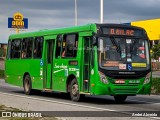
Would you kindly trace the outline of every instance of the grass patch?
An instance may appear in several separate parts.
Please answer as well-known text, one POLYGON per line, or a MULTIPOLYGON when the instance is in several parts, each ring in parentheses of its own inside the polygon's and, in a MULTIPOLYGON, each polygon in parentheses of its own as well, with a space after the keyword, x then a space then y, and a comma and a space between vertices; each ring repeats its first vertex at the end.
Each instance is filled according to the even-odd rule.
POLYGON ((4 72, 4 70, 0 70, 0 78, 4 78, 5 77, 4 72))
POLYGON ((152 89, 151 93, 154 94, 160 94, 160 78, 152 78, 152 89))
POLYGON ((4 105, 0 105, 0 111, 3 110, 4 110, 5 106, 4 105))

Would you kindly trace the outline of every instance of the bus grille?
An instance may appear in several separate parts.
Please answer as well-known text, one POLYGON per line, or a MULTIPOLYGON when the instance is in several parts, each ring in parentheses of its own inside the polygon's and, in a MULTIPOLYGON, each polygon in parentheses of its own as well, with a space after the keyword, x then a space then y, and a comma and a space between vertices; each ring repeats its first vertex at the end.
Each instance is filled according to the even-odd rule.
POLYGON ((133 87, 140 85, 138 84, 131 84, 127 85, 121 84, 114 84, 114 86, 123 86, 128 87, 135 86, 133 87))
POLYGON ((114 88, 114 92, 117 93, 121 93, 132 94, 136 94, 138 90, 138 88, 114 88))

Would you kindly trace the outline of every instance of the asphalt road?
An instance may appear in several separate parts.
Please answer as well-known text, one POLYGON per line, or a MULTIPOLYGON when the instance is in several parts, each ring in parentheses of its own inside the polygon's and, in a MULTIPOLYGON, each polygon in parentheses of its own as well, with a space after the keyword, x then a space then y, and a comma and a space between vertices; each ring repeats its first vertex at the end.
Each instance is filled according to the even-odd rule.
POLYGON ((28 111, 32 110, 33 111, 61 111, 61 115, 51 112, 46 112, 48 116, 52 115, 66 119, 74 120, 75 119, 82 119, 79 117, 82 117, 88 120, 93 119, 97 120, 97 116, 99 120, 107 119, 105 118, 112 120, 113 118, 118 120, 121 119, 125 120, 124 119, 128 120, 129 119, 134 120, 138 118, 140 120, 160 119, 160 101, 160 96, 156 95, 141 95, 128 97, 124 104, 117 104, 112 97, 113 96, 86 96, 86 98, 81 102, 72 102, 66 95, 58 93, 49 93, 43 92, 39 94, 28 96, 23 93, 23 88, 12 86, 5 83, 4 80, 0 80, 0 104, 17 108, 23 110, 28 111), (145 113, 148 114, 152 113, 157 114, 159 117, 156 117, 152 114, 151 117, 134 117, 131 115, 140 115, 145 113), (68 115, 71 117, 66 117, 68 115))

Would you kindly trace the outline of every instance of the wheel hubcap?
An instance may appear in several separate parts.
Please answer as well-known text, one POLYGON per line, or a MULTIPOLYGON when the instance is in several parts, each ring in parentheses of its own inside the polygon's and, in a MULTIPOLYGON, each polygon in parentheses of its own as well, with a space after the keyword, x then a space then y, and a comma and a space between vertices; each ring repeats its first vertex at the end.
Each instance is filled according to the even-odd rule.
POLYGON ((72 93, 73 95, 77 95, 78 93, 78 85, 76 84, 75 83, 72 87, 72 93))
POLYGON ((29 89, 29 81, 28 78, 25 82, 25 89, 27 93, 29 89))

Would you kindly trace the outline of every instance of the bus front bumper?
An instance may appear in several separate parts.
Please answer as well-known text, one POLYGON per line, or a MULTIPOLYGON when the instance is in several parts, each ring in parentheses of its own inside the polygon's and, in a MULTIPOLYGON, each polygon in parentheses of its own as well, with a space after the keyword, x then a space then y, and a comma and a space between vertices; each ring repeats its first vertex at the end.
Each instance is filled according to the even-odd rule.
POLYGON ((144 94, 150 94, 151 88, 151 84, 147 84, 137 85, 133 86, 135 85, 121 85, 109 84, 105 84, 98 82, 100 83, 98 83, 93 87, 95 87, 93 93, 91 94, 98 95, 129 95, 144 94))

